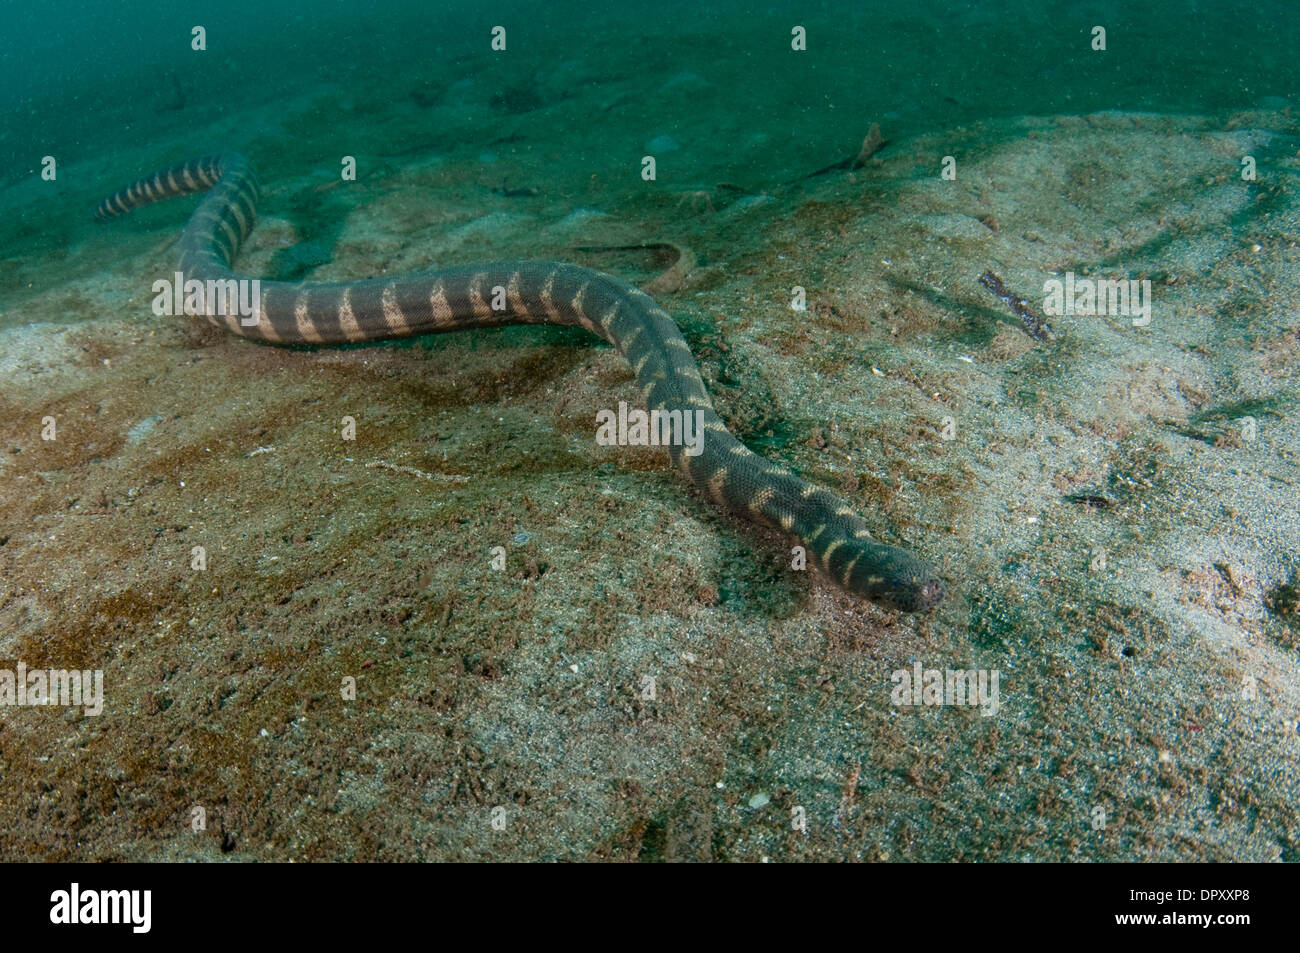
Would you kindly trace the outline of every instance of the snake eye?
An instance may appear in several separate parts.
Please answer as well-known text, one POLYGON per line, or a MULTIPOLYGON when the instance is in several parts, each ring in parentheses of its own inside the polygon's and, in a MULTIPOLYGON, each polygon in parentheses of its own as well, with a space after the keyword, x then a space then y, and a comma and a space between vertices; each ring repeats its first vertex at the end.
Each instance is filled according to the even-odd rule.
POLYGON ((946 593, 942 581, 936 578, 931 578, 915 587, 915 607, 908 611, 925 611, 933 608, 943 601, 946 593))

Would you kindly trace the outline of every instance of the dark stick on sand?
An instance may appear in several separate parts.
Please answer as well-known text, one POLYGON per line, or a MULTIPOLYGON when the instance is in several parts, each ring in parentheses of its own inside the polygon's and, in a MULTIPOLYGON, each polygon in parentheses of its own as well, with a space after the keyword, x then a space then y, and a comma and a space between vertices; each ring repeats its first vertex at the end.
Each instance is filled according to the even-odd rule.
POLYGON ((1055 340, 1055 336, 1049 324, 1042 317, 1031 310, 1025 300, 1015 295, 1003 282, 1000 278, 990 271, 986 271, 980 279, 980 283, 1006 304, 1020 319, 1026 333, 1038 340, 1045 341, 1055 340))

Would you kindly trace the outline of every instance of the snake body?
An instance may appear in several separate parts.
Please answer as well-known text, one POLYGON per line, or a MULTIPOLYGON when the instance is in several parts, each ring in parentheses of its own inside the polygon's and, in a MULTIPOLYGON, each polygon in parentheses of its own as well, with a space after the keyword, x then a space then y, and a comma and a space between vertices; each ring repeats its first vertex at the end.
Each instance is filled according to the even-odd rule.
MULTIPOLYGON (((569 263, 519 261, 450 268, 392 278, 324 283, 260 282, 260 306, 254 320, 244 323, 238 314, 208 314, 208 320, 241 336, 286 346, 369 341, 512 324, 550 324, 581 327, 609 341, 631 366, 648 409, 701 413, 704 445, 692 456, 679 441, 667 447, 672 463, 716 504, 781 532, 802 546, 829 576, 851 593, 903 611, 926 610, 940 603, 945 589, 935 572, 908 551, 874 542, 865 522, 839 496, 750 451, 730 433, 715 412, 692 353, 673 319, 647 293, 609 274, 569 263)), ((255 221, 260 185, 250 162, 240 154, 226 153, 183 162, 136 181, 98 204, 96 219, 109 219, 146 204, 204 190, 208 193, 189 219, 180 242, 180 270, 186 279, 221 282, 246 279, 231 268, 255 221)))

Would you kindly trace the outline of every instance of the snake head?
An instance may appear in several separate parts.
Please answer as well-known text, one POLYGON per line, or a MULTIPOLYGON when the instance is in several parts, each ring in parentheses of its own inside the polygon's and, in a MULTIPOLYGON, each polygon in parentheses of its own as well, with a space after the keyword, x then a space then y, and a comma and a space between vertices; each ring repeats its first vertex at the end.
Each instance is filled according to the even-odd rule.
POLYGON ((856 541, 837 548, 831 559, 830 571, 849 592, 884 606, 905 612, 927 611, 933 609, 944 599, 946 591, 942 580, 930 566, 905 550, 869 541, 856 541))

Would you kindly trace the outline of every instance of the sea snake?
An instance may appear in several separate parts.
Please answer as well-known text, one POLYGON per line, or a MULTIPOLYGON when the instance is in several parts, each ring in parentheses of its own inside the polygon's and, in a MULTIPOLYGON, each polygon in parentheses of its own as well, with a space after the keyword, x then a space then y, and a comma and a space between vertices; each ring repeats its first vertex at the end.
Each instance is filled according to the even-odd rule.
MULTIPOLYGON (((909 552, 874 541, 863 519, 837 495, 752 452, 729 432, 715 412, 691 351, 674 321, 647 293, 612 275, 570 263, 516 261, 450 268, 392 278, 325 283, 260 282, 260 307, 246 325, 237 313, 208 314, 208 320, 239 335, 273 344, 304 345, 368 341, 514 324, 549 324, 582 327, 611 343, 632 368, 647 407, 664 411, 702 411, 703 449, 694 456, 678 441, 667 448, 673 464, 715 503, 760 524, 783 531, 847 591, 901 611, 927 610, 941 602, 945 589, 935 571, 909 552)), ((187 224, 180 241, 180 271, 186 280, 227 282, 247 280, 231 268, 255 221, 260 185, 250 162, 240 154, 226 153, 182 162, 137 181, 101 202, 94 215, 100 222, 162 199, 208 190, 187 224)))

